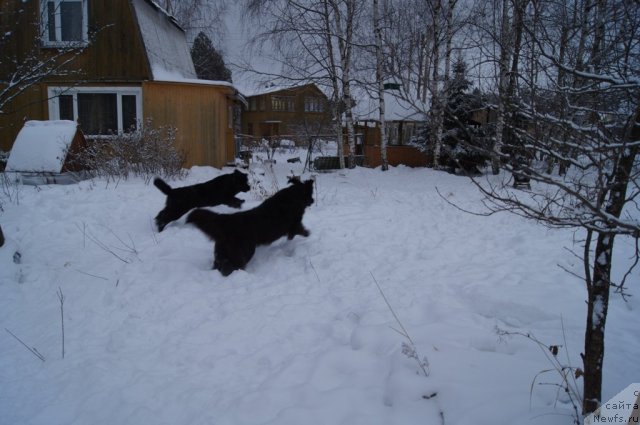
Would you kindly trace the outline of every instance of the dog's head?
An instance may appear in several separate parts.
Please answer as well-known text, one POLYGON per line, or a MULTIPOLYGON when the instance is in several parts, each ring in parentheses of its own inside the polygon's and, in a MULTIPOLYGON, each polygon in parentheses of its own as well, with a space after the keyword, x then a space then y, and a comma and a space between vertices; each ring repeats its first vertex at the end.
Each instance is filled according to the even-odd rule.
POLYGON ((239 171, 240 170, 235 170, 233 174, 232 174, 234 178, 234 185, 238 192, 246 192, 250 190, 251 189, 248 180, 248 175, 239 171))
POLYGON ((305 207, 312 205, 314 201, 313 196, 313 190, 314 180, 310 179, 303 182, 299 180, 296 182, 292 182, 293 185, 300 187, 301 191, 303 195, 301 199, 304 203, 305 207))

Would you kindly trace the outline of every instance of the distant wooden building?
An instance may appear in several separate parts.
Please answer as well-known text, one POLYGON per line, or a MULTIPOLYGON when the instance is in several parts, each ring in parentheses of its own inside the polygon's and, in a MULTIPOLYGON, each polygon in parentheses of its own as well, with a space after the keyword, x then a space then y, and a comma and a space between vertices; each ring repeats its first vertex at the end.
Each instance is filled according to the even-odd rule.
MULTIPOLYGON (((421 108, 400 98, 393 84, 389 84, 384 92, 385 108, 385 124, 387 132, 387 157, 389 165, 405 165, 414 167, 430 165, 430 159, 428 155, 410 144, 426 121, 426 106, 421 108)), ((360 99, 355 109, 356 155, 364 155, 364 162, 366 166, 375 167, 381 165, 379 108, 377 99, 366 96, 360 99)), ((348 152, 348 145, 344 148, 348 152)))
POLYGON ((269 140, 273 138, 288 139, 295 141, 311 136, 325 134, 331 131, 329 127, 331 122, 327 96, 314 84, 306 84, 301 86, 289 87, 271 87, 251 93, 244 93, 247 101, 247 108, 242 117, 242 134, 252 138, 263 138, 269 140))
MULTIPOLYGON (((114 134, 132 131, 150 119, 153 126, 171 126, 177 129, 176 144, 186 155, 185 166, 200 165, 222 166, 235 157, 233 122, 233 107, 238 98, 236 89, 229 83, 197 80, 184 31, 173 18, 152 0, 113 0, 109 1, 67 0, 28 1, 6 0, 0 6, 0 29, 9 34, 10 42, 2 45, 4 58, 16 58, 18 64, 33 55, 41 59, 69 60, 68 64, 21 91, 19 87, 14 89, 16 96, 4 105, 0 114, 0 150, 10 150, 17 134, 26 120, 70 120, 78 122, 89 144, 98 140, 108 141, 114 134), (77 53, 59 57, 59 52, 71 48, 77 53)), ((12 60, 2 60, 0 64, 0 83, 9 81, 17 66, 12 60)))

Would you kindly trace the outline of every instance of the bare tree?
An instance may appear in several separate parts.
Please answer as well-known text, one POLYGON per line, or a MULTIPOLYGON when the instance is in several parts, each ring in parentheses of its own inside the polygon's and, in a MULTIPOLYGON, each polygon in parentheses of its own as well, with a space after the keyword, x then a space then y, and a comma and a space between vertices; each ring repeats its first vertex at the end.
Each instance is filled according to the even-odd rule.
POLYGON ((157 0, 157 3, 167 11, 170 15, 174 16, 181 26, 187 33, 188 40, 194 40, 199 33, 203 32, 213 40, 223 40, 226 28, 224 18, 227 12, 228 4, 228 0, 192 0, 188 1, 168 0, 157 0))
POLYGON ((247 65, 247 70, 265 79, 292 84, 300 82, 313 82, 330 93, 331 107, 336 127, 336 137, 340 167, 345 167, 342 139, 342 122, 346 124, 350 149, 349 166, 354 166, 355 140, 353 126, 352 72, 354 49, 353 38, 362 8, 362 4, 354 0, 331 0, 313 1, 279 0, 275 1, 251 0, 246 3, 246 10, 259 30, 252 41, 255 48, 268 47, 260 51, 273 66, 268 70, 259 70, 247 65))
POLYGON ((502 185, 476 181, 477 186, 487 197, 487 205, 494 211, 510 211, 553 227, 580 228, 585 235, 579 256, 583 263, 583 277, 587 291, 587 312, 584 348, 582 355, 584 387, 582 403, 583 415, 593 412, 600 406, 604 355, 605 326, 611 290, 623 294, 629 269, 620 282, 611 281, 614 259, 613 244, 617 237, 633 238, 636 245, 634 267, 640 259, 638 244, 640 236, 639 206, 640 188, 640 55, 631 39, 638 39, 640 19, 635 6, 621 0, 588 6, 578 1, 573 3, 569 12, 580 17, 572 30, 580 35, 574 50, 568 53, 565 46, 557 46, 558 36, 570 28, 554 2, 532 2, 530 15, 539 17, 522 23, 522 46, 533 63, 529 63, 543 75, 522 72, 522 65, 512 59, 511 75, 516 74, 526 88, 517 98, 506 92, 511 115, 524 124, 515 126, 512 120, 508 129, 514 135, 502 139, 502 145, 490 152, 515 179, 524 177, 533 183, 527 194, 502 185), (549 168, 549 163, 564 164, 564 176, 549 168))

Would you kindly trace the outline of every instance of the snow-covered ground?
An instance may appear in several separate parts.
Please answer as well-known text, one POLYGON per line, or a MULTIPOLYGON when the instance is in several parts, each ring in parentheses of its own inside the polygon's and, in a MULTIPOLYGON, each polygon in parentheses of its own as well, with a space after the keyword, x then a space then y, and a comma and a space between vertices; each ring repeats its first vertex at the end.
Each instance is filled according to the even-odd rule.
MULTIPOLYGON (((166 199, 156 188, 136 178, 114 184, 99 179, 74 185, 0 188, 3 205, 0 222, 8 241, 0 253, 0 424, 171 424, 348 424, 379 425, 441 424, 572 424, 572 409, 555 383, 561 382, 555 372, 539 373, 552 368, 547 351, 523 336, 499 337, 497 329, 531 335, 547 345, 561 345, 558 357, 565 365, 580 366, 586 308, 584 283, 558 266, 580 273, 582 264, 569 250, 582 235, 568 230, 551 230, 507 213, 484 217, 466 214, 446 203, 435 190, 464 209, 481 210, 480 196, 466 178, 426 169, 398 167, 386 172, 362 168, 316 175, 315 201, 302 220, 312 235, 259 248, 247 268, 225 278, 211 268, 214 244, 182 219, 157 234, 152 222, 166 199), (417 360, 409 355, 402 325, 415 345, 417 360), (60 294, 64 297, 64 359, 62 349, 60 294), (19 265, 11 261, 16 247, 23 254, 19 265)), ((605 400, 640 378, 640 346, 638 272, 629 278, 630 301, 612 295, 607 332, 604 389, 605 400)), ((302 163, 287 164, 288 154, 280 155, 272 173, 256 162, 251 168, 264 190, 286 186, 286 175, 302 171, 302 163)), ((230 171, 196 166, 178 186, 200 182, 230 171)), ((616 278, 634 251, 632 242, 621 238, 616 241, 616 278)), ((260 203, 259 188, 243 195, 246 209, 260 203)))

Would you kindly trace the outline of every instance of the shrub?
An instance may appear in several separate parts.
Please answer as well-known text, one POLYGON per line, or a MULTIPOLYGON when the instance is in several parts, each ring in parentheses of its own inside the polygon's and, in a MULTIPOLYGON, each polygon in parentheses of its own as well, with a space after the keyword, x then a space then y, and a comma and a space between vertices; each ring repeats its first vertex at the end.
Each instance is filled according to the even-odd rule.
POLYGON ((147 183, 155 176, 170 178, 182 177, 184 172, 182 167, 185 159, 184 153, 178 150, 175 145, 176 129, 172 127, 153 127, 152 122, 149 118, 142 127, 132 132, 114 135, 105 139, 89 141, 88 148, 79 155, 77 159, 80 166, 87 170, 92 177, 103 177, 107 179, 127 179, 130 175, 143 177, 147 183))

